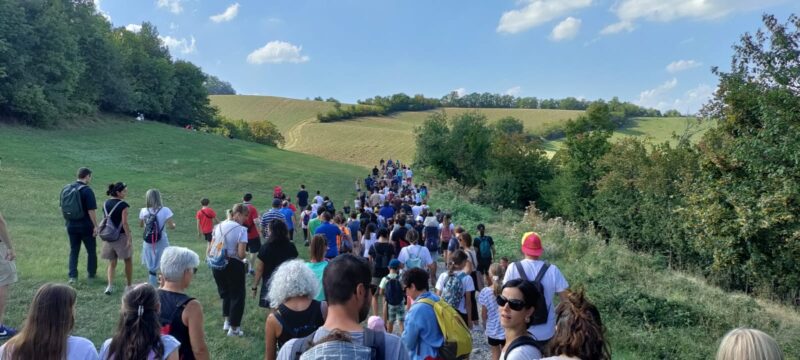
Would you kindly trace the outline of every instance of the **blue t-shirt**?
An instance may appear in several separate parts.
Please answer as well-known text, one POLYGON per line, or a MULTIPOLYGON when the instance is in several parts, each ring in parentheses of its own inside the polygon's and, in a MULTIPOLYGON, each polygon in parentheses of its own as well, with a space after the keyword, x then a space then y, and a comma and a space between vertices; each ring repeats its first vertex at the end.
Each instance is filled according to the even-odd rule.
POLYGON ((351 233, 351 237, 352 237, 354 241, 359 241, 362 239, 357 239, 355 238, 357 235, 361 228, 361 223, 359 220, 355 220, 351 219, 347 226, 348 226, 349 229, 351 233))
POLYGON ((341 235, 341 230, 335 225, 328 222, 324 222, 316 229, 315 234, 322 234, 326 236, 328 247, 325 257, 331 259, 338 255, 338 249, 336 241, 337 236, 341 235))
POLYGON ((390 219, 394 215, 395 211, 393 207, 389 206, 384 206, 379 210, 379 215, 383 216, 386 220, 390 219))
POLYGON ((284 216, 288 229, 290 230, 294 229, 293 220, 294 213, 290 208, 286 207, 285 207, 280 210, 280 211, 284 216))

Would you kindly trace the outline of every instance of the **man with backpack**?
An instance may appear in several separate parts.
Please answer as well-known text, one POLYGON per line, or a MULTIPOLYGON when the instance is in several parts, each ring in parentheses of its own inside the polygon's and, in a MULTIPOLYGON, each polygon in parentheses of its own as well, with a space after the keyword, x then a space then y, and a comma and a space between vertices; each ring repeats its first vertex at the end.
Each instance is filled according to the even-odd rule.
MULTIPOLYGON (((495 251, 493 237, 485 235, 485 228, 484 224, 480 224, 476 227, 480 235, 473 240, 473 247, 476 253, 478 262, 476 270, 479 272, 479 275, 488 276, 488 268, 492 263, 496 252, 495 251)), ((483 279, 484 283, 492 283, 484 279, 483 279)))
POLYGON ((371 285, 369 266, 365 261, 351 254, 344 254, 330 261, 323 274, 323 285, 328 305, 327 315, 324 325, 307 337, 288 341, 281 349, 278 355, 278 360, 296 360, 302 355, 304 359, 325 359, 329 357, 339 359, 342 353, 353 354, 353 359, 378 359, 401 360, 409 359, 409 355, 399 337, 391 334, 373 331, 359 325, 367 319, 372 296, 376 288, 371 285))
POLYGON ((522 278, 532 282, 543 295, 542 303, 535 306, 536 310, 528 330, 537 342, 538 348, 543 348, 554 334, 556 321, 555 314, 555 309, 552 302, 555 294, 559 295, 561 301, 566 301, 565 292, 570 286, 556 265, 540 260, 543 250, 539 235, 534 232, 527 232, 522 236, 521 249, 525 257, 523 260, 510 264, 505 274, 503 282, 505 283, 514 279, 522 278))
POLYGON ((87 265, 88 279, 96 278, 97 262, 96 246, 97 222, 95 211, 97 207, 94 193, 89 186, 92 179, 92 171, 88 168, 82 167, 78 169, 76 182, 66 185, 62 190, 60 196, 60 206, 66 222, 66 227, 70 243, 70 250, 68 270, 69 284, 75 284, 78 274, 77 267, 79 254, 82 242, 88 254, 87 265))

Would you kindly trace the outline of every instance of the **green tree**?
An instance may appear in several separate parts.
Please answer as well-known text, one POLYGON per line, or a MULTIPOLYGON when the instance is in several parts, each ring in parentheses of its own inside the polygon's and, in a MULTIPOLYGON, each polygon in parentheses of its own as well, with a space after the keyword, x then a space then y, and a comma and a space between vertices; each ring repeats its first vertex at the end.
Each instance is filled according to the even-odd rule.
POLYGON ((505 117, 495 121, 494 126, 495 130, 503 134, 509 135, 516 134, 524 134, 524 127, 523 123, 519 120, 513 117, 505 117))
POLYGON ((446 141, 452 157, 454 172, 451 177, 456 179, 460 184, 470 187, 481 185, 484 178, 484 172, 488 167, 487 159, 490 152, 491 142, 491 131, 487 125, 487 119, 485 115, 475 111, 458 114, 450 120, 450 133, 446 141))
POLYGON ((236 95, 236 91, 229 82, 224 81, 213 75, 206 74, 206 79, 203 85, 207 91, 209 95, 236 95))
POLYGON ((284 145, 285 140, 275 124, 266 120, 250 122, 249 124, 251 135, 251 141, 258 143, 275 147, 284 145))
POLYGON ((215 121, 216 109, 211 107, 206 89, 203 85, 206 79, 205 75, 200 68, 189 62, 179 60, 173 64, 174 70, 175 95, 171 102, 171 108, 169 114, 171 122, 176 123, 181 126, 190 124, 199 126, 205 124, 213 124, 215 121))

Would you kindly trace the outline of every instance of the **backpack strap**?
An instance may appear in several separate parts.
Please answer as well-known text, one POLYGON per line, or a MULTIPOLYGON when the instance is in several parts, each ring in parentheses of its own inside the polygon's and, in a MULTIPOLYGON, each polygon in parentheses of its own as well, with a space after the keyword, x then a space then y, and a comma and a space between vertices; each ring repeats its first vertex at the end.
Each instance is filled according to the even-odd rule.
POLYGON ((530 281, 529 280, 522 265, 521 266, 521 262, 514 262, 514 265, 517 270, 518 274, 522 279, 526 280, 530 281))
POLYGON ((547 262, 544 263, 544 264, 537 274, 535 280, 533 281, 541 284, 541 281, 543 277, 549 268, 550 266, 551 265, 547 262))
POLYGON ((373 330, 368 328, 364 328, 364 346, 368 346, 371 350, 373 360, 381 359, 385 359, 385 336, 382 332, 380 334, 373 330))
POLYGON ((518 347, 529 345, 534 347, 541 352, 534 338, 528 335, 523 335, 514 340, 508 347, 502 360, 506 360, 511 352, 518 347))
POLYGON ((109 214, 106 208, 107 203, 104 203, 103 209, 106 215, 110 217, 116 209, 123 201, 121 200, 119 200, 114 206, 109 214))
POLYGON ((316 333, 316 330, 304 338, 299 338, 294 341, 292 345, 291 353, 294 356, 291 358, 299 360, 302 354, 311 347, 316 333))
POLYGON ((175 310, 174 309, 172 313, 170 316, 170 324, 174 323, 176 318, 176 315, 181 314, 183 310, 188 303, 189 302, 193 300, 195 300, 195 298, 190 297, 181 302, 178 303, 175 310))

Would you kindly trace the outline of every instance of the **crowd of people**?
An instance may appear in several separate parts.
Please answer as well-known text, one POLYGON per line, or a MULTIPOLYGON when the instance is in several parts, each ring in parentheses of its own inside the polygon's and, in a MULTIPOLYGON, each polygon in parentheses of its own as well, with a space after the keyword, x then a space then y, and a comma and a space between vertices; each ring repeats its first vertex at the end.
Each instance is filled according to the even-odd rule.
MULTIPOLYGON (((497 256, 494 241, 482 223, 472 230, 455 224, 450 213, 428 207, 428 188, 423 184, 416 186, 410 167, 397 161, 381 161, 363 181, 356 181, 356 198, 337 211, 331 199, 317 191, 313 199, 301 184, 294 203, 279 186, 273 190, 271 208, 260 215, 252 202, 253 194, 247 193, 225 213, 225 220, 219 221, 207 198, 202 198, 196 215, 198 236, 207 242, 205 257, 222 300, 223 329, 228 336, 244 336, 242 321, 247 296, 246 285, 251 278, 251 294, 267 312, 264 324, 264 360, 315 359, 351 357, 355 359, 445 359, 470 357, 473 333, 482 333, 489 345, 492 359, 611 359, 611 355, 601 314, 582 291, 573 291, 558 266, 541 259, 544 249, 540 235, 532 231, 522 235, 519 247, 524 259, 513 262, 497 256), (309 261, 299 260, 294 240, 295 225, 302 229, 303 245, 309 248, 309 261)), ((16 281, 13 244, 0 215, 0 328, 10 339, 0 349, 0 359, 209 359, 202 304, 187 293, 200 264, 200 256, 189 248, 170 246, 165 229, 174 229, 173 212, 164 206, 158 189, 146 191, 146 207, 139 211, 139 224, 143 231, 142 261, 149 273, 148 284, 132 285, 132 231, 127 221, 126 185, 121 182, 109 184, 101 222, 98 218, 89 168, 80 168, 77 181, 65 187, 60 198, 70 242, 69 283, 76 281, 78 254, 83 244, 89 254, 88 277, 96 276, 95 237, 103 239, 102 258, 108 260, 106 295, 114 292, 114 274, 118 259, 124 260, 126 281, 116 332, 97 349, 88 339, 69 335, 74 326, 75 290, 68 285, 46 284, 37 291, 21 332, 1 324, 7 286, 16 281)), ((727 333, 720 345, 716 359, 783 359, 775 340, 759 330, 740 328, 727 333)))

